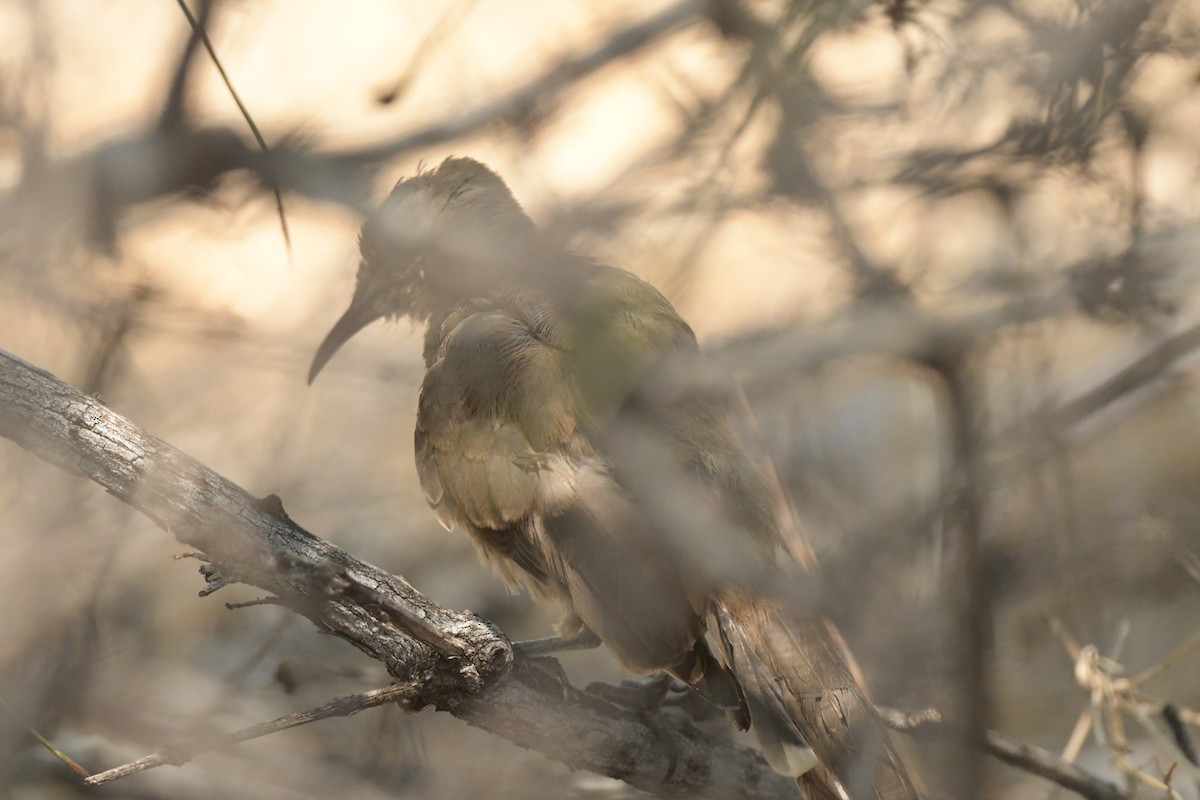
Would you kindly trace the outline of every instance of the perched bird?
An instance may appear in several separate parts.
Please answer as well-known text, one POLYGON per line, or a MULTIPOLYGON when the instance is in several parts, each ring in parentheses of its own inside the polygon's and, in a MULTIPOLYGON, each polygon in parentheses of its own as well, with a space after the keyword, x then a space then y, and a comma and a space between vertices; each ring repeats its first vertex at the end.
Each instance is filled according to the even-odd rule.
POLYGON ((774 602, 703 568, 689 554, 687 537, 645 501, 649 488, 637 485, 610 447, 626 422, 688 481, 692 504, 727 522, 722 528, 738 558, 772 570, 781 543, 766 482, 735 436, 721 404, 709 397, 682 397, 646 412, 638 390, 664 359, 697 351, 695 335, 661 293, 632 274, 571 253, 542 235, 495 172, 470 158, 452 158, 401 182, 362 228, 360 265, 353 300, 314 355, 310 383, 344 342, 375 319, 406 316, 427 324, 423 353, 427 370, 420 392, 415 435, 416 462, 424 494, 444 528, 466 530, 487 562, 510 584, 566 608, 557 632, 566 644, 598 638, 632 674, 666 674, 689 685, 743 727, 752 726, 773 769, 796 778, 809 797, 904 800, 918 796, 878 719, 818 620, 782 611, 774 602))

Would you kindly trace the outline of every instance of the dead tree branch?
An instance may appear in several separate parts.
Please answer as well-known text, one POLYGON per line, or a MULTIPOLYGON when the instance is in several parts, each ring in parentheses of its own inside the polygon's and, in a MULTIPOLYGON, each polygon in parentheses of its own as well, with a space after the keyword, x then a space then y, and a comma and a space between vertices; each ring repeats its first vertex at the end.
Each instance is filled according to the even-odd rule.
POLYGON ((756 751, 725 742, 676 717, 663 716, 658 720, 572 688, 535 663, 515 662, 507 638, 483 619, 437 606, 402 579, 358 560, 293 523, 275 496, 261 500, 115 413, 100 400, 84 394, 10 354, 0 350, 0 434, 63 470, 91 479, 210 560, 204 569, 210 590, 227 582, 242 582, 267 591, 325 631, 340 637, 385 665, 398 682, 421 687, 404 704, 413 710, 429 705, 570 766, 615 777, 660 797, 710 796, 750 799, 789 796, 796 791, 790 782, 772 772, 756 751))

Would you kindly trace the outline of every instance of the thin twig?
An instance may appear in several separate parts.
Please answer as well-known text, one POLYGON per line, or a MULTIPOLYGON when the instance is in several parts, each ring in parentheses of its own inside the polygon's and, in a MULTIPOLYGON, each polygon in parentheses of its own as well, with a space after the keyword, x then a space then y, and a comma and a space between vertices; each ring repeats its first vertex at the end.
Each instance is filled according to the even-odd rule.
POLYGON ((988 729, 983 743, 985 752, 1010 765, 1051 781, 1090 800, 1129 800, 1129 796, 1113 784, 1109 783, 1074 765, 1060 759, 1052 753, 999 732, 988 729))
MULTIPOLYGON (((1090 800, 1130 800, 1130 796, 1114 785, 1060 758, 1048 751, 994 730, 986 730, 981 741, 982 751, 1012 766, 1043 778, 1090 800)), ((896 730, 916 736, 932 736, 943 739, 956 739, 962 735, 961 727, 944 721, 936 710, 928 709, 914 714, 878 706, 879 714, 886 724, 896 730)))
POLYGON ((352 695, 342 696, 315 708, 282 716, 270 721, 249 726, 229 734, 184 745, 167 748, 156 753, 86 778, 84 783, 90 786, 105 784, 137 773, 165 765, 182 765, 198 755, 324 719, 349 716, 364 710, 393 702, 410 701, 420 696, 424 687, 421 681, 414 681, 352 695))
POLYGON ((1156 379, 1181 360, 1200 348, 1200 321, 1178 333, 1156 344, 1130 364, 1104 380, 1096 386, 1055 409, 1052 415, 1055 425, 1062 429, 1069 428, 1119 399, 1156 379))
MULTIPOLYGON (((69 756, 58 748, 47 738, 34 728, 31 727, 27 728, 30 735, 45 749, 79 775, 86 778, 91 774, 87 769, 77 763, 69 756)), ((9 705, 0 696, 0 706, 7 710, 9 705)))
POLYGON ((184 120, 184 114, 187 86, 190 77, 192 61, 199 46, 206 37, 206 30, 216 0, 199 0, 199 14, 193 15, 182 0, 177 0, 187 16, 192 29, 174 74, 159 124, 163 130, 179 128, 184 120))
POLYGON ((461 25, 478 4, 478 0, 464 0, 457 5, 446 10, 438 19, 430 31, 423 37, 414 50, 400 76, 385 89, 381 89, 376 95, 376 101, 383 105, 389 105, 396 102, 411 85, 427 59, 455 28, 461 25))
POLYGON ((1200 647, 1200 633, 1197 633, 1171 653, 1155 664, 1147 668, 1129 679, 1129 683, 1135 687, 1140 686, 1159 674, 1174 666, 1178 661, 1200 647))
POLYGON ((269 605, 280 606, 286 606, 280 598, 271 596, 267 596, 244 601, 226 603, 225 606, 228 610, 234 610, 252 607, 269 605))
MULTIPOLYGON (((1167 735, 1154 717, 1164 710, 1165 704, 1150 704, 1139 693, 1138 686, 1169 667, 1197 646, 1200 635, 1192 638, 1156 664, 1132 679, 1118 677, 1125 667, 1114 659, 1101 656, 1094 644, 1080 647, 1061 622, 1051 617, 1051 625, 1062 638, 1069 655, 1073 655, 1075 681, 1090 695, 1085 713, 1090 719, 1090 729, 1098 749, 1106 753, 1114 767, 1124 775, 1131 786, 1140 783, 1174 798, 1180 796, 1170 785, 1171 777, 1178 767, 1195 779, 1200 779, 1200 772, 1173 729, 1167 735), (1125 728, 1126 715, 1136 721, 1155 743, 1176 762, 1163 779, 1134 765, 1128 757, 1129 748, 1125 728)), ((1169 728, 1172 720, 1171 715, 1164 715, 1169 728)))
POLYGON ((1082 647, 1062 621, 1061 619, 1053 615, 1046 616, 1046 623, 1059 638, 1072 662, 1078 661, 1082 652, 1082 647))
MULTIPOLYGON (((186 4, 185 0, 176 0, 192 29, 193 34, 188 46, 194 48, 193 40, 198 36, 220 76, 231 98, 236 105, 260 149, 264 154, 269 152, 268 146, 261 132, 231 81, 207 33, 204 18, 211 7, 211 1, 203 3, 201 7, 201 19, 194 16, 186 4)), ((281 191, 278 185, 271 185, 287 253, 290 259, 292 251, 292 243, 281 191)))
POLYGON ((28 731, 38 743, 77 774, 86 778, 90 775, 87 769, 82 766, 61 750, 35 729, 29 727, 28 731))
MULTIPOLYGON (((612 63, 636 53, 700 18, 705 5, 697 0, 683 0, 648 18, 617 30, 589 52, 554 63, 536 77, 496 99, 374 146, 317 155, 299 147, 279 146, 268 153, 246 146, 238 135, 225 128, 190 130, 180 126, 164 127, 105 143, 92 151, 50 164, 38 175, 41 186, 85 186, 97 197, 91 234, 100 247, 111 248, 115 237, 115 215, 124 207, 195 187, 205 186, 226 172, 242 169, 252 173, 265 187, 286 189, 314 199, 338 203, 358 212, 367 212, 363 201, 365 181, 362 168, 414 150, 467 136, 500 121, 519 121, 576 83, 612 63), (146 152, 166 152, 170 156, 159 170, 131 170, 130 159, 143 159, 146 152)), ((0 196, 0 221, 15 217, 28 201, 24 194, 31 186, 24 184, 0 196)), ((68 224, 74 217, 51 215, 52 225, 68 224)))

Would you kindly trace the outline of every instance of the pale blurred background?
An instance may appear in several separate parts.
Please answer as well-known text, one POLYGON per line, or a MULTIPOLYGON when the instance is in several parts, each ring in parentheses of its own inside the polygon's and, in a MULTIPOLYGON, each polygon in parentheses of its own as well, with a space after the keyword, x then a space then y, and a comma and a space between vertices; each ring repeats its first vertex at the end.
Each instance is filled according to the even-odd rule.
MULTIPOLYGON (((1200 2, 985 2, 937 0, 915 3, 751 2, 727 6, 762 23, 751 37, 726 36, 703 17, 576 83, 523 118, 367 167, 371 204, 420 163, 469 154, 500 172, 533 218, 577 248, 659 285, 713 351, 766 331, 813 331, 902 287, 923 314, 965 315, 1033 298, 1059 297, 1058 313, 989 336, 970 366, 992 457, 1008 460, 983 490, 985 551, 994 581, 994 727, 1059 752, 1087 701, 1046 615, 1138 672, 1200 631, 1200 405, 1194 358, 1175 359, 1163 376, 1065 430, 1046 411, 1081 394, 1173 333, 1194 326, 1200 201, 1200 2)), ((438 602, 488 616, 515 638, 545 635, 553 619, 485 573, 464 536, 443 533, 422 499, 411 457, 421 333, 405 322, 374 326, 355 339, 310 389, 304 382, 312 352, 351 296, 360 216, 352 209, 284 192, 290 251, 270 193, 239 171, 208 188, 117 209, 115 247, 107 253, 88 237, 96 211, 88 186, 44 184, 45 166, 69 162, 155 126, 190 27, 170 0, 0 0, 0 347, 70 382, 259 496, 276 492, 299 524, 411 582, 438 602)), ((31 726, 96 772, 208 729, 230 730, 386 682, 378 665, 279 607, 227 611, 223 603, 255 596, 243 586, 200 600, 196 562, 171 560, 183 547, 109 495, 0 443, 0 798, 143 797, 605 797, 637 794, 611 781, 578 773, 430 710, 407 720, 391 708, 315 725, 90 791, 31 739, 31 726)), ((830 567, 826 605, 859 656, 877 699, 911 709, 941 704, 953 673, 947 600, 956 593, 956 531, 939 520, 939 505, 962 478, 950 455, 947 399, 937 374, 907 358, 863 356, 802 373, 754 361, 748 348, 748 410, 736 419, 754 445, 773 458, 805 540, 830 567)), ((211 37, 225 69, 267 141, 344 153, 473 109, 668 6, 661 3, 511 0, 225 1, 214 10, 211 37)), ((208 57, 197 54, 185 103, 188 123, 250 133, 208 57)), ((1147 685, 1147 694, 1188 707, 1200 704, 1199 654, 1147 685)), ((1047 786, 996 764, 985 795, 1022 798, 1047 786)), ((1130 726, 1134 763, 1161 778, 1175 757, 1130 726)), ((573 681, 622 677, 600 652, 563 656, 573 681)), ((935 748, 909 747, 929 786, 942 786, 935 748)), ((1082 758, 1117 782, 1103 752, 1087 747, 1082 758)), ((1174 787, 1195 797, 1195 780, 1181 767, 1174 787)))

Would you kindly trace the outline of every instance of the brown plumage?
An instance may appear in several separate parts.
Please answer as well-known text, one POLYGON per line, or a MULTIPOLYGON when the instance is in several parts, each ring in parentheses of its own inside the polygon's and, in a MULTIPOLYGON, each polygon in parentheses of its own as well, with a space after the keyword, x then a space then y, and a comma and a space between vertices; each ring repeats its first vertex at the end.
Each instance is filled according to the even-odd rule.
MULTIPOLYGON (((662 358, 697 350, 694 334, 660 293, 633 275, 571 254, 544 240, 498 176, 472 159, 453 158, 398 185, 360 235, 362 258, 353 302, 316 353, 309 381, 355 332, 379 317, 406 315, 426 322, 425 362, 414 440, 422 489, 444 527, 466 530, 487 562, 508 582, 567 609, 559 633, 567 638, 594 632, 626 668, 637 674, 670 673, 756 732, 772 768, 795 777, 811 797, 835 798, 860 785, 882 800, 917 797, 877 718, 818 621, 783 613, 768 600, 682 565, 679 532, 668 532, 640 502, 606 447, 612 432, 636 414, 630 399, 662 358)), ((654 439, 695 487, 695 501, 727 521, 745 558, 770 568, 781 544, 765 482, 740 445, 716 401, 687 397, 653 413, 654 439)))

